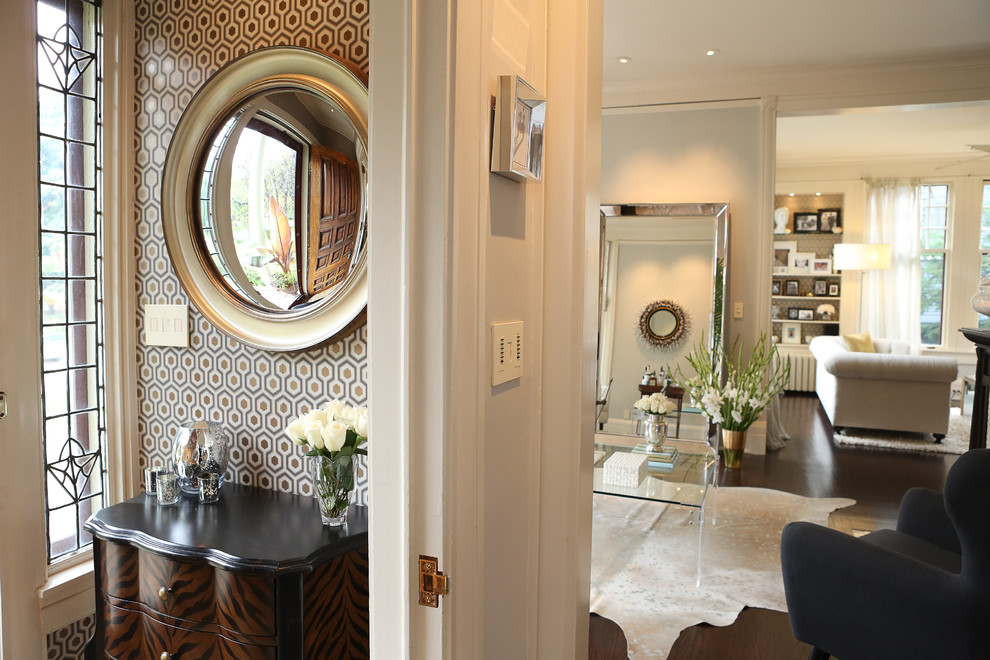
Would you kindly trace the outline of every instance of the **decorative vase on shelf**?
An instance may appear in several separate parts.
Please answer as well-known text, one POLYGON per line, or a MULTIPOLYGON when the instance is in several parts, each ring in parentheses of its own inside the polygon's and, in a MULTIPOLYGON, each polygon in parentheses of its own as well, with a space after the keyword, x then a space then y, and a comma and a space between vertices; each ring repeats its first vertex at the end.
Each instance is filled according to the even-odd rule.
POLYGON ((175 435, 172 443, 171 460, 173 471, 177 474, 180 488, 184 493, 199 494, 199 476, 211 473, 219 475, 219 485, 222 486, 228 463, 228 436, 221 423, 198 421, 181 426, 175 435))
POLYGON ((667 427, 664 415, 656 414, 647 414, 645 417, 645 442, 649 451, 654 452, 659 451, 662 447, 667 435, 667 427))
POLYGON ((732 469, 740 469, 741 463, 745 447, 747 430, 733 431, 722 428, 722 444, 725 467, 732 469))
POLYGON ((318 502, 323 524, 332 527, 345 525, 355 485, 354 472, 354 462, 351 456, 342 456, 335 460, 323 455, 310 456, 314 494, 318 502))

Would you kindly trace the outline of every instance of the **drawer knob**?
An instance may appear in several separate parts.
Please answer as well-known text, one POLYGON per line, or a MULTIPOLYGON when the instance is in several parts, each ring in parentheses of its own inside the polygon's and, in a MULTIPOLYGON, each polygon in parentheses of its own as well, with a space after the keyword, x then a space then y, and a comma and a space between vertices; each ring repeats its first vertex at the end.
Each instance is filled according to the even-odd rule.
MULTIPOLYGON (((167 600, 172 590, 163 586, 159 589, 158 594, 161 600, 167 600)), ((165 659, 164 651, 162 658, 165 659)))
POLYGON ((160 656, 160 660, 171 660, 171 657, 169 653, 165 651, 163 651, 160 656))

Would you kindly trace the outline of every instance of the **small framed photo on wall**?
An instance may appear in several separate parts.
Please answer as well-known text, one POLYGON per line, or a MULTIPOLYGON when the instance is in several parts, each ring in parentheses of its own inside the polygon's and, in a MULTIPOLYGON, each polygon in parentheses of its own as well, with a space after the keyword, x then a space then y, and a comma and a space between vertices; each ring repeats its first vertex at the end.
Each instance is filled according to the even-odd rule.
POLYGON ((785 296, 798 296, 799 286, 799 280, 785 280, 785 296))
POLYGON ((814 320, 814 311, 810 309, 798 309, 798 320, 809 321, 814 320))
POLYGON ((832 273, 832 260, 827 258, 821 259, 815 258, 812 262, 812 274, 821 275, 832 273))
POLYGON ((814 233, 819 231, 819 214, 808 212, 796 212, 794 215, 794 233, 814 233))
POLYGON ((833 297, 840 297, 840 285, 837 283, 830 283, 828 287, 828 296, 833 297))
POLYGON ((782 294, 782 283, 778 280, 772 281, 772 295, 778 296, 782 294))
POLYGON ((815 257, 814 253, 808 252, 795 252, 790 254, 789 265, 789 274, 811 274, 812 270, 812 262, 815 257))
POLYGON ((819 209, 819 231, 824 232, 840 233, 842 225, 841 222, 841 209, 835 208, 819 209))
POLYGON ((798 320, 799 316, 799 308, 788 308, 788 319, 793 320, 798 320))
POLYGON ((816 279, 813 283, 813 292, 815 296, 826 296, 828 292, 828 284, 826 280, 816 279))
POLYGON ((789 263, 791 254, 797 251, 797 244, 793 241, 775 241, 773 244, 773 274, 784 274, 788 273, 789 263))
POLYGON ((782 329, 781 342, 784 344, 800 344, 801 342, 800 324, 794 323, 782 323, 782 329))

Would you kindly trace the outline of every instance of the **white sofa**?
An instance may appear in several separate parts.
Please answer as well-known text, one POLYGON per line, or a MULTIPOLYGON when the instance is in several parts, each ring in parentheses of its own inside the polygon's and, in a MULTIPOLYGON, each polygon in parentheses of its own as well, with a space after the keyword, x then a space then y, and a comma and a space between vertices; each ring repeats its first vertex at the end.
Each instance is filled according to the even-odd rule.
POLYGON ((813 339, 809 347, 816 360, 816 392, 835 431, 847 427, 930 433, 939 441, 947 434, 950 406, 950 385, 958 376, 957 361, 951 358, 910 355, 908 343, 896 340, 874 339, 875 353, 853 352, 845 348, 840 337, 820 336, 813 339))

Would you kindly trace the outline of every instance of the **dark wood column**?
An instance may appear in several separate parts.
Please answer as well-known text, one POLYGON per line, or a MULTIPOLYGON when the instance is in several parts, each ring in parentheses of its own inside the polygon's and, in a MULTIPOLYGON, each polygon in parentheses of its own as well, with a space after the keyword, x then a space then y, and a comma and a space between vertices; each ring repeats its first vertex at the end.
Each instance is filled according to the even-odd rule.
POLYGON ((988 404, 990 404, 990 331, 968 328, 963 328, 959 331, 976 346, 977 362, 975 379, 974 402, 972 416, 970 442, 970 449, 986 447, 988 419, 988 404))

